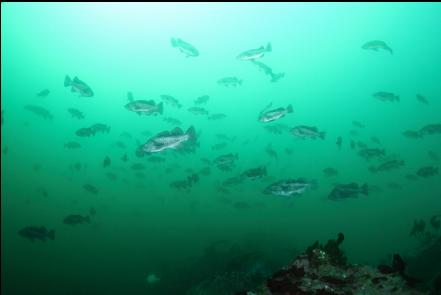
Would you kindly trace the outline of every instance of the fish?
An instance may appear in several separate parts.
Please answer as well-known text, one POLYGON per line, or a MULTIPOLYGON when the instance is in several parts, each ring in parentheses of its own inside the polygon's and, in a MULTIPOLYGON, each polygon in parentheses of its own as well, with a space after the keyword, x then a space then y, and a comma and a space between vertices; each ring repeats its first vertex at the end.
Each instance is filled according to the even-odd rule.
POLYGON ((229 153, 229 154, 220 155, 213 160, 213 163, 219 167, 219 166, 224 167, 230 167, 235 166, 235 161, 238 160, 238 154, 229 153))
POLYGON ((165 94, 160 96, 163 101, 168 104, 179 109, 183 107, 182 106, 180 103, 177 99, 170 95, 165 95, 165 94))
POLYGON ((261 62, 255 60, 251 60, 251 62, 255 65, 268 76, 271 78, 270 82, 276 82, 281 78, 285 76, 285 72, 284 74, 283 72, 275 74, 272 69, 272 68, 265 64, 261 62))
POLYGON ((52 114, 46 109, 42 107, 34 105, 26 105, 24 108, 29 111, 45 119, 47 119, 51 120, 54 118, 52 114))
POLYGON ((426 166, 419 168, 416 173, 416 175, 420 176, 425 178, 434 176, 438 174, 439 173, 439 169, 438 167, 430 166, 426 166))
POLYGON ((209 114, 208 110, 204 109, 206 108, 198 107, 192 107, 188 108, 188 111, 196 115, 207 115, 209 114))
POLYGON ((72 118, 80 119, 84 119, 85 118, 84 114, 80 110, 73 108, 68 108, 68 112, 71 114, 72 118))
POLYGON ((222 185, 227 186, 231 186, 238 185, 242 183, 243 183, 244 178, 239 176, 236 176, 225 179, 222 183, 222 185))
POLYGON ((269 156, 277 160, 278 159, 278 155, 276 151, 272 148, 272 144, 270 144, 266 147, 265 151, 269 156))
POLYGON ((376 98, 382 101, 389 101, 393 102, 395 101, 399 102, 400 101, 400 97, 392 93, 383 91, 380 91, 373 94, 374 98, 376 98))
POLYGON ((223 119, 227 117, 227 115, 222 113, 214 113, 216 114, 212 114, 208 116, 208 119, 211 120, 219 120, 223 119))
POLYGON ((50 93, 49 89, 45 89, 41 90, 38 94, 37 92, 37 97, 47 97, 50 93))
POLYGON ((232 86, 235 87, 239 85, 242 85, 243 80, 240 79, 236 77, 225 77, 218 80, 217 83, 218 84, 222 86, 228 87, 232 86))
POLYGON ((163 103, 161 102, 157 104, 152 100, 135 100, 130 102, 125 105, 125 108, 138 114, 139 115, 154 115, 163 114, 163 103))
POLYGON ((441 134, 441 124, 429 124, 427 125, 426 125, 420 129, 420 133, 423 135, 430 135, 437 134, 441 134))
POLYGON ((342 138, 340 135, 337 139, 336 144, 337 145, 339 149, 341 149, 342 143, 342 138))
POLYGON ((250 204, 248 204, 247 202, 239 201, 238 201, 233 203, 233 207, 237 209, 247 209, 251 208, 250 204))
POLYGON ((424 220, 420 219, 421 220, 414 220, 414 224, 410 232, 410 236, 417 236, 422 235, 425 231, 426 224, 424 220))
POLYGON ((361 194, 368 195, 368 186, 367 184, 359 185, 356 183, 350 183, 348 184, 338 184, 334 186, 334 187, 328 196, 329 200, 339 200, 351 198, 356 198, 361 194))
POLYGON ((154 284, 160 281, 160 278, 155 274, 148 274, 146 278, 146 282, 149 284, 154 284))
POLYGON ((98 194, 99 192, 99 190, 94 186, 90 184, 84 184, 83 187, 83 189, 90 193, 94 194, 98 194))
POLYGON ((154 163, 161 163, 165 161, 165 158, 157 156, 149 156, 147 160, 148 161, 154 163))
POLYGON ((186 42, 181 39, 177 38, 171 38, 171 41, 172 47, 177 48, 178 48, 180 52, 181 52, 187 57, 195 57, 199 56, 199 51, 192 45, 186 42))
POLYGON ((311 126, 300 125, 290 129, 290 133, 295 136, 303 139, 304 138, 311 138, 313 139, 320 138, 324 140, 326 133, 324 132, 319 131, 317 127, 311 126))
POLYGON ((369 160, 373 158, 381 157, 385 156, 385 151, 384 149, 374 148, 362 148, 358 153, 359 156, 367 160, 369 160))
POLYGON ((362 47, 362 49, 369 50, 377 51, 380 49, 388 51, 392 55, 393 55, 393 51, 384 41, 378 40, 371 40, 373 41, 366 42, 362 47))
POLYGON ((131 165, 131 169, 134 170, 145 170, 146 168, 146 166, 144 164, 140 163, 135 163, 131 165))
POLYGON ((167 117, 162 120, 170 124, 175 125, 180 125, 183 123, 178 119, 170 117, 167 117))
POLYGON ((352 125, 358 128, 365 128, 365 125, 358 121, 352 121, 352 125))
POLYGON ((381 142, 379 138, 375 136, 371 136, 373 137, 370 137, 370 139, 373 143, 377 144, 381 144, 381 142))
POLYGON ((420 131, 407 130, 405 131, 401 134, 407 138, 414 139, 418 139, 422 138, 422 135, 420 131))
POLYGON ((190 185, 191 185, 195 184, 199 182, 199 178, 198 174, 194 173, 192 174, 188 176, 187 175, 187 180, 190 185))
POLYGON ((122 158, 120 159, 124 162, 127 162, 128 161, 128 157, 127 154, 124 154, 122 158))
POLYGON ((428 102, 427 98, 420 94, 416 94, 416 97, 417 101, 418 101, 423 104, 427 105, 429 104, 429 100, 428 102))
POLYGON ((64 87, 71 87, 71 92, 76 92, 80 94, 80 97, 92 97, 94 96, 94 92, 92 90, 86 83, 82 81, 77 77, 75 76, 72 80, 67 74, 65 77, 64 83, 64 87))
POLYGON ((194 102, 196 105, 205 104, 207 103, 210 98, 211 97, 207 95, 203 95, 198 97, 197 97, 194 102))
POLYGON ((45 227, 43 226, 37 227, 39 226, 28 226, 23 228, 17 233, 21 236, 33 242, 37 239, 43 241, 44 243, 47 239, 51 240, 55 240, 55 230, 49 230, 45 227))
POLYGON ((288 126, 284 124, 272 124, 274 125, 270 125, 264 126, 265 130, 271 133, 276 134, 282 134, 284 132, 288 131, 290 129, 289 126, 288 126))
POLYGON ((138 151, 138 154, 148 154, 153 153, 162 152, 169 149, 175 149, 173 150, 184 148, 188 144, 196 144, 196 133, 194 127, 190 126, 184 134, 183 130, 181 128, 177 127, 171 131, 165 131, 161 132, 154 136, 149 139, 145 144, 141 145, 138 151))
POLYGON ((103 161, 103 165, 102 163, 103 168, 105 168, 111 165, 111 161, 110 157, 106 156, 103 161))
POLYGON ((293 108, 291 104, 290 104, 285 108, 281 107, 272 110, 264 111, 259 114, 258 120, 261 122, 265 123, 274 121, 279 119, 283 117, 287 114, 293 112, 293 108))
POLYGON ((112 181, 116 181, 117 179, 117 175, 115 173, 111 172, 108 172, 105 174, 108 179, 112 181))
POLYGON ((388 188, 396 190, 398 190, 396 189, 400 190, 402 189, 402 185, 398 183, 394 182, 388 182, 387 185, 388 188))
POLYGON ((241 175, 242 177, 247 179, 254 180, 262 178, 267 175, 267 171, 266 167, 262 166, 262 167, 251 168, 244 171, 241 175))
POLYGON ((94 133, 100 132, 103 133, 109 133, 110 131, 110 126, 109 126, 105 124, 100 123, 96 123, 89 127, 93 130, 94 133))
POLYGON ((77 142, 74 141, 70 141, 64 144, 65 149, 66 148, 71 149, 77 149, 81 148, 81 144, 77 142))
POLYGON ((205 167, 203 167, 199 172, 199 174, 206 176, 210 175, 211 173, 211 168, 207 166, 205 167))
POLYGON ((121 149, 125 149, 127 147, 125 143, 121 141, 116 141, 114 145, 115 146, 121 149))
POLYGON ((191 184, 189 184, 188 180, 178 180, 170 183, 170 187, 180 190, 183 190, 188 192, 191 187, 191 184))
POLYGON ((217 151, 225 148, 225 146, 226 148, 228 144, 225 142, 220 142, 222 143, 218 143, 212 146, 211 149, 217 151))
POLYGON ((350 144, 351 149, 355 149, 356 147, 356 143, 353 139, 352 141, 351 139, 350 144))
POLYGON ((264 189, 263 193, 266 194, 277 195, 275 196, 286 197, 299 196, 305 193, 307 190, 315 188, 317 186, 317 182, 313 180, 311 181, 301 178, 296 179, 289 179, 281 180, 271 184, 264 189))
POLYGON ((80 224, 86 223, 90 223, 90 216, 86 215, 87 216, 83 216, 78 214, 72 214, 67 216, 63 219, 63 223, 69 225, 74 226, 80 224))
POLYGON ((441 215, 435 215, 431 217, 430 222, 431 226, 435 229, 437 230, 440 229, 441 225, 441 218, 440 220, 441 215))
POLYGON ((336 168, 329 167, 324 169, 323 170, 323 174, 324 172, 325 176, 330 177, 338 175, 338 170, 334 169, 336 168))
POLYGON ((237 59, 244 61, 249 61, 261 58, 263 57, 265 53, 273 51, 272 50, 272 48, 271 43, 267 43, 266 47, 262 46, 258 48, 247 50, 241 53, 237 56, 237 59))
POLYGON ((95 130, 90 127, 84 127, 86 128, 81 128, 76 131, 75 134, 80 137, 87 137, 94 136, 96 132, 95 131, 95 130))
POLYGON ((373 166, 369 167, 369 170, 374 173, 388 171, 401 168, 401 167, 405 165, 405 163, 403 160, 399 160, 395 159, 393 160, 385 161, 377 166, 373 166))

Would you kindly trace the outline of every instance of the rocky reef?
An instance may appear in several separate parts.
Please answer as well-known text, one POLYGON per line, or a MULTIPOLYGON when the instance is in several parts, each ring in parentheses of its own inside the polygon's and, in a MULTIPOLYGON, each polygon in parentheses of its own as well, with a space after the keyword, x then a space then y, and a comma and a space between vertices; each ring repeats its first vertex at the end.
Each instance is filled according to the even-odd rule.
POLYGON ((415 288, 419 281, 406 274, 406 264, 399 255, 395 254, 391 265, 381 265, 376 268, 371 266, 355 265, 348 264, 346 257, 339 247, 344 240, 344 235, 340 233, 336 240, 330 240, 324 245, 317 242, 310 246, 289 265, 276 272, 262 285, 253 290, 238 292, 236 295, 318 295, 408 295, 437 294, 415 288))

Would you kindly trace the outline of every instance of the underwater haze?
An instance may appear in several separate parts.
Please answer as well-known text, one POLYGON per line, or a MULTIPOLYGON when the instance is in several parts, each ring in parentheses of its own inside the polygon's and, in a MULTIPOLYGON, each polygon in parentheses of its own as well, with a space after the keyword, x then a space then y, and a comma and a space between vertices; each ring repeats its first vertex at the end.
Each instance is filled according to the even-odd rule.
MULTIPOLYGON (((2 293, 9 295, 94 294, 230 294, 255 287, 317 240, 324 241, 344 232, 343 250, 351 262, 375 265, 388 261, 394 252, 410 259, 440 236, 441 178, 439 173, 441 148, 441 3, 19 3, 1 3, 1 240, 2 293)), ((431 281, 441 268, 441 254, 429 264, 408 269, 415 275, 431 281)))

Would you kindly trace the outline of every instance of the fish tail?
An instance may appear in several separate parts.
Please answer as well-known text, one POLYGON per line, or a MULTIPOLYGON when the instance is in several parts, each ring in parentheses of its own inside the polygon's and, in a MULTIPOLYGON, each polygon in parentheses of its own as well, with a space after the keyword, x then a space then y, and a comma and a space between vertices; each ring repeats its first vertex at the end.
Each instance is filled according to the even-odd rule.
POLYGON ((399 103, 400 99, 400 96, 395 96, 395 98, 399 103))
POLYGON ((66 75, 65 78, 64 83, 64 87, 66 87, 70 86, 72 82, 70 77, 68 76, 70 75, 66 75))
POLYGON ((190 142, 191 141, 196 141, 196 134, 195 130, 193 126, 190 126, 187 131, 186 133, 188 134, 190 142))
POLYGON ((163 102, 160 102, 157 106, 158 111, 162 116, 163 112, 163 102))
POLYGON ((266 176, 267 176, 267 169, 265 166, 263 169, 263 175, 266 176))
POLYGON ((326 135, 326 132, 320 132, 319 137, 324 140, 326 135))
POLYGON ((268 42, 267 47, 266 45, 265 51, 270 52, 272 51, 272 46, 270 42, 268 42))
POLYGON ((361 192, 363 194, 368 195, 368 186, 369 185, 365 184, 360 188, 362 189, 361 192))
POLYGON ((393 51, 390 47, 386 47, 386 51, 387 49, 389 51, 391 55, 393 55, 393 51))
POLYGON ((50 240, 54 240, 55 238, 55 230, 50 230, 48 233, 48 237, 50 240))
POLYGON ((293 112, 293 108, 291 104, 290 103, 287 107, 287 111, 288 113, 292 113, 293 112))

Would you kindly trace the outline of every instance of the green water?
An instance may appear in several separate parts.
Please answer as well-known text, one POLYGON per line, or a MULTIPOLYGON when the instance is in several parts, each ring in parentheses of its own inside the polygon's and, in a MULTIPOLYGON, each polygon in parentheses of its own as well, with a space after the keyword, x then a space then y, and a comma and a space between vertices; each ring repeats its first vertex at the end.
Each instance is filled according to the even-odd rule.
MULTIPOLYGON (((415 4, 121 4, 66 4, 1 3, 1 64, 2 154, 1 158, 2 236, 2 291, 7 294, 192 294, 189 289, 224 271, 222 262, 235 255, 258 252, 269 273, 286 264, 298 253, 316 240, 326 241, 342 231, 346 236, 343 249, 351 262, 375 264, 387 261, 392 253, 408 254, 417 251, 419 242, 409 234, 415 219, 427 219, 441 212, 441 175, 411 180, 405 177, 424 166, 440 167, 441 137, 436 134, 417 139, 406 138, 402 132, 441 122, 441 5, 437 3, 415 4), (180 119, 183 131, 194 125, 199 145, 192 154, 169 150, 157 154, 166 160, 160 164, 135 156, 139 145, 160 132, 172 130, 175 126, 164 121, 165 116, 180 119), (155 116, 139 116, 125 108, 129 91, 138 99, 152 99, 159 104, 163 93, 175 97, 184 106, 179 109, 164 103, 164 114, 155 116), (267 186, 279 180, 297 178, 317 180, 318 188, 290 199, 261 193, 267 186), (386 156, 405 160, 404 167, 386 172, 371 173, 368 168, 382 162, 377 159, 368 161, 358 155, 359 148, 351 149, 350 140, 385 150, 386 156), (373 188, 368 196, 338 201, 329 200, 328 195, 336 183, 366 183, 373 188), (243 51, 264 46, 270 41, 273 49, 258 60, 284 76, 276 82, 250 62, 235 58, 243 51), (268 173, 266 177, 232 186, 222 186, 223 181, 257 166, 266 166, 268 173), (55 240, 31 242, 17 233, 26 226, 44 226, 55 231, 55 240), (64 75, 77 76, 94 90, 94 97, 82 97, 63 86, 64 75), (273 108, 293 106, 293 112, 274 122, 258 122, 259 113, 271 102, 273 108), (205 107, 210 114, 223 113, 227 118, 209 121, 206 115, 195 115, 187 110, 202 94, 211 96, 205 107), (326 133, 325 139, 298 139, 288 129, 299 125, 315 126, 326 133), (236 166, 229 172, 201 161, 229 153, 238 154, 236 166), (110 133, 80 138, 75 132, 97 122, 111 126, 110 133), (197 48, 199 56, 187 57, 170 43, 171 38, 180 38, 197 48), (89 223, 72 226, 62 223, 69 214, 88 214, 90 207, 96 210, 89 223), (170 186, 173 181, 186 179, 192 173, 199 173, 199 180, 187 193, 170 186), (364 50, 361 46, 370 40, 382 40, 393 49, 393 55, 384 50, 364 50), (26 104, 43 107, 53 115, 53 120, 45 119, 25 109, 26 104), (388 91, 400 96, 400 102, 381 101, 372 95, 379 91, 388 91), (218 79, 232 76, 243 80, 243 85, 227 87, 217 84, 218 79), (80 109, 86 117, 82 120, 72 118, 67 108, 80 109), (280 124, 285 127, 281 134, 269 133, 265 126, 280 124), (142 163, 147 167, 139 177, 131 167, 135 163, 142 163), (328 167, 338 169, 338 176, 326 177, 322 170, 328 167), (85 183, 99 188, 99 194, 91 194, 82 188, 85 183), (81 143, 81 149, 65 149, 64 144, 69 141, 81 143), (161 278, 158 282, 148 283, 146 278, 151 273, 161 278), (416 93, 427 97, 428 105, 418 102, 416 93), (227 142, 225 149, 213 150, 212 145, 227 142), (109 168, 102 165, 106 155, 112 160, 109 168), (217 134, 227 134, 232 140, 218 140, 217 134), (210 245, 222 245, 210 257, 210 245), (36 96, 43 88, 51 92, 45 97, 36 96), (335 144, 339 135, 344 140, 341 149, 335 144), (69 168, 78 161, 83 166, 80 170, 69 168), (351 121, 360 121, 365 128, 356 128, 351 121), (277 158, 266 152, 270 146, 277 154, 277 158), (209 176, 198 172, 208 165, 209 176), (117 178, 113 181, 106 175, 113 172, 117 178), (127 148, 115 146, 120 140, 127 148), (132 138, 120 136, 127 131, 132 138)), ((218 289, 200 294, 227 294, 218 289)))

